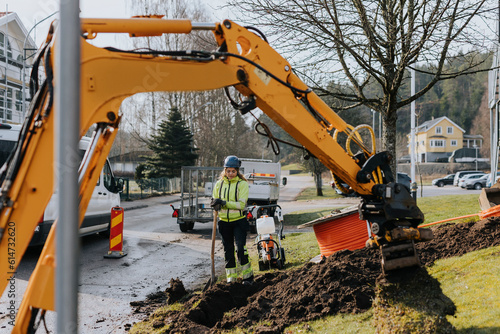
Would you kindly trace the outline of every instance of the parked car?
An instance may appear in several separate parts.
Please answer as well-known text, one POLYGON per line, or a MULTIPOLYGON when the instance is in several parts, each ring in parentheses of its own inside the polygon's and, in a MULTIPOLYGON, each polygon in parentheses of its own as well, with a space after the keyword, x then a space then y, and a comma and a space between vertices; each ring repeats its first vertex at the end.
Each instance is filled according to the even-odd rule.
POLYGON ((408 174, 400 172, 397 173, 397 178, 396 182, 402 184, 406 187, 407 187, 410 192, 411 188, 411 178, 408 174))
POLYGON ((441 178, 433 179, 431 184, 439 187, 442 187, 446 185, 453 185, 455 174, 450 174, 446 176, 441 178))
POLYGON ((477 175, 475 174, 470 174, 469 177, 465 178, 463 188, 470 189, 480 190, 484 187, 486 187, 487 180, 489 176, 488 174, 485 174, 479 177, 474 177, 477 175))
POLYGON ((464 176, 468 174, 484 174, 483 172, 479 171, 460 171, 455 173, 455 176, 453 184, 454 186, 458 186, 459 180, 460 179, 464 176))
POLYGON ((396 161, 399 163, 410 163, 411 161, 411 157, 410 155, 406 155, 401 157, 396 161))
POLYGON ((458 186, 462 188, 465 188, 465 183, 466 181, 470 182, 474 180, 478 179, 485 175, 487 175, 483 173, 478 173, 474 174, 469 174, 465 175, 461 178, 459 180, 458 186))

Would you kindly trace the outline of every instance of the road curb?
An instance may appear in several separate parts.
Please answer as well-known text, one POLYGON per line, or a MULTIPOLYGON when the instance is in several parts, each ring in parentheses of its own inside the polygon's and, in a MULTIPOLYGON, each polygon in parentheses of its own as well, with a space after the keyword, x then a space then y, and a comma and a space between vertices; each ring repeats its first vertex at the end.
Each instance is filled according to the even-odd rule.
POLYGON ((138 209, 145 208, 149 206, 150 205, 144 204, 140 205, 139 205, 128 207, 129 208, 125 207, 124 206, 124 211, 126 211, 138 209))
POLYGON ((132 210, 145 208, 150 206, 164 204, 162 205, 170 204, 176 202, 177 202, 180 200, 177 198, 169 200, 167 200, 162 202, 158 202, 153 204, 140 204, 134 205, 127 207, 123 207, 124 209, 124 211, 132 210))

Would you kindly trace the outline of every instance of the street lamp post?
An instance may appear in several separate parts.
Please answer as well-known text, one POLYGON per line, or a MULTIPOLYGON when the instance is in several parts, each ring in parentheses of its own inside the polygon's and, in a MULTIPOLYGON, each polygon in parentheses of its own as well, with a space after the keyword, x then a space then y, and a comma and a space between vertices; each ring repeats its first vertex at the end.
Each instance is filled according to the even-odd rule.
POLYGON ((22 108, 23 118, 25 117, 26 109, 26 76, 25 72, 26 68, 26 59, 27 61, 26 52, 27 50, 31 50, 26 48, 26 44, 31 32, 35 29, 36 26, 58 13, 60 11, 56 11, 38 22, 30 29, 26 36, 24 40, 23 47, 22 76, 22 108))

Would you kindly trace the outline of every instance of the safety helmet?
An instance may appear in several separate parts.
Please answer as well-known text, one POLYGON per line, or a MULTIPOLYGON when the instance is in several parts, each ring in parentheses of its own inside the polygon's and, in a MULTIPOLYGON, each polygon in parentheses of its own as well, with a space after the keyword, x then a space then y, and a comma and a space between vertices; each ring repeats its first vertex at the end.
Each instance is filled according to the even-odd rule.
POLYGON ((232 155, 226 157, 224 163, 224 168, 238 168, 241 166, 241 162, 238 158, 237 156, 232 155))

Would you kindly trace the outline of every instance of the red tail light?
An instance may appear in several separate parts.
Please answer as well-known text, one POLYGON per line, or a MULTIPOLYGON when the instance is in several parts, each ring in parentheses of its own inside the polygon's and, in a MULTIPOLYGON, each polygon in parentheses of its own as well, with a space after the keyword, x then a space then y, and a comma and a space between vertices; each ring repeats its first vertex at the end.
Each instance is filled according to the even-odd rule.
POLYGON ((172 212, 172 217, 177 218, 179 215, 179 211, 178 213, 179 210, 178 209, 174 209, 173 214, 172 212))
POLYGON ((250 220, 253 219, 253 216, 251 212, 248 212, 246 217, 248 217, 246 218, 250 220))

